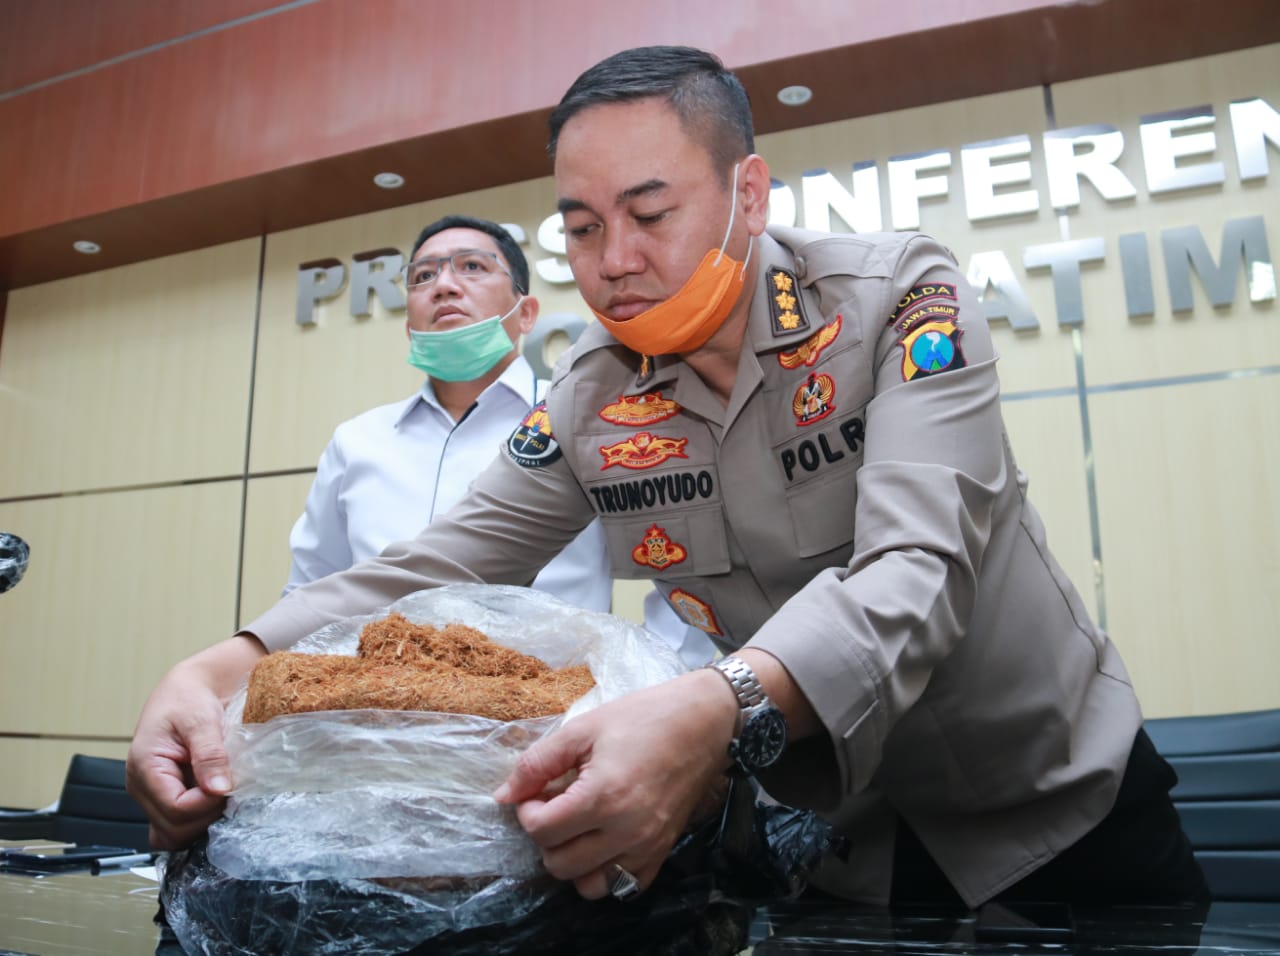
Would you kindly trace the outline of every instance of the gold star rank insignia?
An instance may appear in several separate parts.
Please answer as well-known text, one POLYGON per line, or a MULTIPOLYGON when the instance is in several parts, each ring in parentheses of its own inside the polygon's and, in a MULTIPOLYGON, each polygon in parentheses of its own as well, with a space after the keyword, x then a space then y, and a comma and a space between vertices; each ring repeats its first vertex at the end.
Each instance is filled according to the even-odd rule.
POLYGON ((795 276, 788 271, 779 267, 772 267, 769 272, 769 280, 776 291, 770 298, 770 313, 773 332, 775 336, 787 335, 793 332, 809 329, 809 323, 803 312, 799 296, 795 294, 797 281, 795 276))

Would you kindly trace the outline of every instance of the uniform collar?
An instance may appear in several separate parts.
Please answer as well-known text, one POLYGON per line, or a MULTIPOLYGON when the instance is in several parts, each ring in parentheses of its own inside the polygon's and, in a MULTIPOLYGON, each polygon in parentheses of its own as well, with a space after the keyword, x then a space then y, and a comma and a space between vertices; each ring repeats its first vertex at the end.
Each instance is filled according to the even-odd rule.
POLYGON ((760 263, 749 314, 747 336, 753 350, 758 354, 796 345, 808 339, 822 324, 822 318, 813 302, 802 294, 802 290, 807 286, 804 261, 798 259, 793 251, 767 232, 758 237, 760 263), (780 273, 792 279, 791 291, 797 301, 798 327, 793 331, 779 330, 775 317, 775 296, 780 295, 774 276, 780 273))
POLYGON ((640 364, 632 383, 638 389, 648 390, 659 384, 667 384, 677 379, 684 364, 679 355, 668 355, 646 356, 641 355, 640 364))
MULTIPOLYGON (((477 403, 484 401, 487 396, 502 391, 515 395, 525 405, 532 407, 537 399, 537 381, 533 369, 523 356, 518 355, 493 383, 484 390, 477 399, 477 403)), ((419 392, 404 401, 393 423, 397 428, 420 407, 429 407, 446 414, 435 393, 430 379, 426 377, 419 392)))

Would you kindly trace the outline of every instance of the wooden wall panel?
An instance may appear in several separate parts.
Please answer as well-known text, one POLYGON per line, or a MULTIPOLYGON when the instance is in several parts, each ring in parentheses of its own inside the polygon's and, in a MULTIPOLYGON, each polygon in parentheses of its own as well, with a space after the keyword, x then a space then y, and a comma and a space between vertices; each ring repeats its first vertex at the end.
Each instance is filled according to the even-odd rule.
POLYGON ((0 457, 0 498, 239 474, 243 467, 260 242, 246 241, 16 291, 9 296, 0 366, 0 432, 5 438, 5 454, 0 457))
POLYGON ((1097 618, 1098 607, 1089 512, 1086 464, 1078 401, 1075 397, 1004 401, 1002 410, 1011 444, 1019 466, 1028 478, 1028 497, 1039 513, 1045 525, 1050 548, 1077 588, 1091 614, 1097 618))
POLYGON ((1280 517, 1275 478, 1280 469, 1280 377, 1269 376, 1137 391, 1107 392, 1090 397, 1098 483, 1103 555, 1111 634, 1123 653, 1148 717, 1239 711, 1280 706, 1276 677, 1280 670, 1280 593, 1273 585, 1280 573, 1275 541, 1280 539, 1280 517))
POLYGON ((78 740, 0 737, 0 763, 6 770, 0 781, 0 807, 24 809, 40 809, 48 806, 58 799, 72 756, 79 754, 123 760, 129 745, 124 742, 94 740, 90 739, 78 740))
MULTIPOLYGON (((279 598, 288 578, 290 567, 289 535, 293 525, 302 513, 314 473, 250 479, 248 483, 245 514, 243 563, 240 571, 241 591, 239 626, 248 623, 270 608, 279 598)), ((406 536, 415 533, 416 529, 406 529, 406 536)))
POLYGON ((31 547, 31 561, 23 580, 0 601, 0 733, 112 736, 128 737, 149 690, 173 663, 232 633, 240 517, 240 482, 221 482, 181 487, 0 504, 0 527, 24 537, 31 547))
POLYGON ((1125 136, 1125 149, 1118 167, 1139 191, 1136 200, 1108 205, 1091 186, 1083 186, 1081 208, 1068 217, 1072 237, 1103 236, 1107 245, 1107 263, 1085 286, 1086 302, 1085 347, 1090 384, 1098 384, 1175 376, 1280 363, 1280 326, 1276 300, 1251 304, 1238 248, 1232 254, 1237 272, 1235 300, 1231 307, 1213 307, 1193 273, 1194 308, 1189 312, 1172 312, 1160 236, 1163 229, 1190 226, 1198 227, 1215 261, 1220 261, 1223 225, 1227 220, 1263 216, 1273 264, 1280 254, 1280 151, 1270 148, 1270 174, 1263 180, 1240 182, 1227 105, 1233 100, 1260 97, 1280 110, 1280 44, 1193 61, 1057 85, 1052 94, 1060 128, 1100 122, 1119 127, 1125 136), (1225 165, 1225 185, 1151 195, 1147 187, 1138 128, 1141 116, 1209 104, 1216 113, 1214 155, 1186 156, 1180 167, 1218 161, 1225 165), (1154 317, 1127 318, 1118 237, 1127 233, 1144 233, 1150 257, 1155 307, 1154 317))
MULTIPOLYGON (((971 223, 966 207, 960 160, 960 146, 1026 134, 1033 144, 1031 185, 1042 197, 1048 194, 1038 140, 1045 126, 1042 92, 1038 88, 975 98, 763 136, 758 138, 757 149, 770 164, 772 175, 791 187, 799 210, 796 225, 804 225, 802 179, 806 171, 826 168, 849 191, 853 164, 873 160, 878 166, 884 230, 893 230, 887 169, 890 158, 928 151, 947 150, 951 153, 951 169, 930 174, 947 178, 948 196, 920 200, 920 231, 933 235, 951 249, 965 272, 973 253, 1002 250, 1020 275, 1022 245, 1058 239, 1057 220, 1045 202, 1039 212, 1020 217, 971 223)), ((1006 322, 992 327, 1002 358, 1000 370, 1004 392, 1061 387, 1075 382, 1070 338, 1060 334, 1055 324, 1052 291, 1047 282, 1026 284, 1025 289, 1043 326, 1039 333, 1015 333, 1006 322)), ((850 227, 832 214, 831 229, 844 232, 850 227)))

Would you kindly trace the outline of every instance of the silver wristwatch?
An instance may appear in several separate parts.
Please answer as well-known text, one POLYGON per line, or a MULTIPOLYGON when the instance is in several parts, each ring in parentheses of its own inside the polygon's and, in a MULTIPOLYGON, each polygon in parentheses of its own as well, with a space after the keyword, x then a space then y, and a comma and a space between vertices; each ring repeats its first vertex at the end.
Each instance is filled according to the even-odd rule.
POLYGON ((740 713, 734 736, 729 745, 729 755, 744 774, 751 775, 774 764, 781 756, 787 741, 787 731, 784 715, 769 700, 753 670, 747 662, 735 656, 728 656, 705 665, 720 672, 730 684, 739 703, 740 713))

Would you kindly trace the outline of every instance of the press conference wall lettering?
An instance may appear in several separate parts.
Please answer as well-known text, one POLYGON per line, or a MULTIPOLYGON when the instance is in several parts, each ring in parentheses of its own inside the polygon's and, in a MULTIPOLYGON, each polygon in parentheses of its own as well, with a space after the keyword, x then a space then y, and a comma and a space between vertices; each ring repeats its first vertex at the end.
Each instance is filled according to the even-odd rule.
MULTIPOLYGON (((770 196, 769 221, 823 231, 909 230, 921 227, 921 202, 961 202, 973 224, 1011 217, 1033 218, 1047 210, 1068 217, 1080 207, 1082 185, 1092 189, 1108 204, 1130 203, 1143 196, 1167 199, 1180 193, 1225 187, 1228 165, 1218 158, 1220 136, 1233 144, 1235 177, 1242 184, 1266 179, 1273 150, 1280 150, 1280 111, 1259 96, 1228 103, 1223 120, 1211 104, 1140 117, 1136 144, 1126 142, 1124 131, 1102 123, 1043 132, 1036 151, 1026 133, 1000 139, 852 163, 848 186, 828 169, 810 169, 800 177, 799 188, 774 179, 770 196), (1120 160, 1137 152, 1141 177, 1125 173, 1120 160), (1043 176, 1033 176, 1033 161, 1042 165, 1043 176)), ((1169 303, 1174 313, 1193 309, 1193 275, 1215 306, 1231 305, 1242 269, 1250 303, 1275 300, 1276 283, 1265 221, 1260 215, 1226 221, 1216 258, 1198 222, 1164 229, 1155 237, 1137 231, 1120 236, 1112 248, 1101 236, 1025 246, 1020 255, 997 249, 974 252, 963 266, 989 317, 1023 332, 1042 327, 1023 287, 1026 282, 1052 281, 1057 325, 1069 327, 1085 325, 1082 265, 1118 263, 1123 273, 1126 311, 1131 320, 1151 316, 1155 311, 1156 261, 1162 264, 1169 303)), ((297 277, 296 320, 299 325, 314 325, 316 305, 334 299, 348 287, 351 317, 369 316, 374 297, 389 314, 404 311, 403 254, 392 247, 353 254, 350 267, 333 257, 300 264, 297 277)), ((572 285, 561 216, 553 214, 537 225, 533 268, 540 280, 552 286, 572 285)), ((587 323, 575 314, 541 319, 537 339, 526 343, 526 354, 543 370, 541 355, 546 336, 561 333, 574 340, 587 323)), ((523 226, 514 222, 505 226, 522 246, 535 246, 523 226)))

